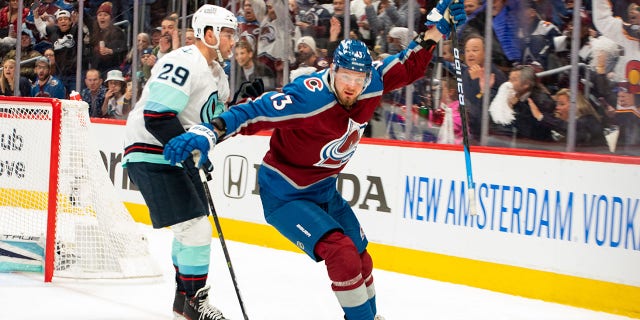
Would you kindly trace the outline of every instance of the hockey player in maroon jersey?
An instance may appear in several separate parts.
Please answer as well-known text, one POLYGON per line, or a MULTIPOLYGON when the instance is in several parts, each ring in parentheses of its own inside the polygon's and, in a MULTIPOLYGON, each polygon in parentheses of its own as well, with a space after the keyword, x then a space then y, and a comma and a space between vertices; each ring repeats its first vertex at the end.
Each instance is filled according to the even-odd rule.
POLYGON ((453 23, 462 24, 466 18, 463 1, 450 4, 451 0, 441 0, 429 16, 433 27, 413 40, 405 50, 374 65, 365 44, 356 40, 343 40, 335 51, 333 62, 330 68, 297 78, 280 92, 269 92, 252 101, 232 107, 211 122, 193 126, 189 131, 169 141, 164 147, 164 158, 175 164, 188 159, 193 151, 198 150, 202 154, 201 161, 206 160, 207 154, 217 141, 239 134, 250 135, 265 129, 273 129, 269 150, 264 158, 258 174, 260 193, 266 221, 316 261, 325 261, 332 288, 345 314, 346 319, 355 320, 384 319, 376 314, 375 291, 372 275, 373 262, 366 249, 368 241, 352 209, 336 189, 336 178, 354 153, 368 122, 379 105, 383 94, 410 84, 424 75, 437 42, 451 31, 450 22, 444 16, 446 9, 450 9, 453 23))

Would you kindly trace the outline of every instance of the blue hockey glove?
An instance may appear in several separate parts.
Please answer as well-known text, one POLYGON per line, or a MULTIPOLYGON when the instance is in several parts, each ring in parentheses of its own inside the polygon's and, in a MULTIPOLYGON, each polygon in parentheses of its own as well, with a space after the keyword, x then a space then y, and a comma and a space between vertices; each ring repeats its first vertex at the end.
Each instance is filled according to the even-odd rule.
POLYGON ((452 0, 440 0, 437 4, 431 11, 428 15, 425 24, 427 26, 431 26, 435 25, 438 30, 445 36, 449 35, 451 28, 449 24, 449 21, 445 18, 445 14, 452 0))
POLYGON ((465 23, 467 19, 466 13, 464 10, 464 0, 440 0, 436 6, 429 14, 425 23, 425 25, 430 26, 435 25, 438 30, 446 37, 451 33, 451 23, 455 24, 456 29, 457 28, 465 23))
POLYGON ((199 169, 203 164, 208 163, 208 153, 216 144, 218 137, 214 130, 212 125, 208 123, 204 123, 190 128, 189 131, 171 139, 164 147, 163 155, 166 160, 170 161, 171 165, 182 162, 190 157, 195 150, 200 151, 200 158, 197 165, 199 169))
POLYGON ((455 24, 456 29, 460 27, 461 25, 465 24, 467 20, 467 16, 465 11, 464 10, 464 0, 455 0, 449 5, 451 23, 455 24))

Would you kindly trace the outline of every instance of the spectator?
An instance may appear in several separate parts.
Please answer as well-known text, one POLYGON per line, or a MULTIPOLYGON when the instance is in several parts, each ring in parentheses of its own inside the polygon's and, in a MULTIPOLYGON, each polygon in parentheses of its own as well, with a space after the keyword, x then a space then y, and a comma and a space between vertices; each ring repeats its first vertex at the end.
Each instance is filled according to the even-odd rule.
POLYGON ((180 47, 180 40, 177 25, 178 19, 176 14, 170 14, 163 19, 161 23, 161 35, 159 39, 158 45, 154 48, 153 52, 155 56, 159 59, 164 55, 176 48, 180 47))
POLYGON ((251 82, 258 78, 262 79, 265 91, 270 91, 275 89, 275 73, 271 69, 261 62, 257 60, 254 54, 253 47, 247 40, 242 40, 235 44, 233 57, 236 63, 235 74, 233 81, 235 90, 238 90, 243 82, 251 82))
MULTIPOLYGON (((365 6, 366 4, 365 10, 370 28, 376 31, 376 35, 382 33, 383 38, 388 33, 392 27, 408 27, 409 7, 409 1, 413 2, 416 9, 420 7, 415 0, 401 0, 385 2, 381 1, 377 11, 372 4, 372 0, 364 0, 365 6)), ((412 13, 414 16, 414 30, 419 30, 422 26, 417 24, 420 20, 420 10, 416 10, 412 13)), ((381 52, 387 52, 388 50, 384 41, 381 41, 381 52)))
MULTIPOLYGON (((18 4, 18 0, 9 0, 9 4, 0 10, 0 37, 6 37, 10 35, 17 36, 18 4)), ((27 17, 30 13, 30 9, 27 6, 23 7, 23 12, 21 21, 27 26, 33 27, 34 26, 30 23, 27 24, 27 17)))
POLYGON ((555 105, 553 100, 546 89, 541 85, 537 81, 533 67, 521 65, 514 68, 511 72, 509 77, 509 81, 512 85, 516 95, 510 99, 509 103, 514 111, 515 115, 514 127, 517 131, 517 137, 542 141, 552 141, 551 131, 548 126, 544 126, 540 123, 539 119, 533 116, 530 106, 531 102, 534 103, 539 111, 546 114, 553 114, 555 111, 555 105))
POLYGON ((87 102, 89 106, 89 117, 103 117, 105 116, 102 111, 102 107, 105 100, 105 96, 107 89, 103 86, 103 82, 100 71, 96 69, 89 69, 86 73, 85 78, 85 82, 86 88, 82 89, 81 93, 81 97, 83 101, 87 102))
POLYGON ((67 93, 65 87, 60 80, 50 74, 50 61, 45 57, 41 57, 36 60, 36 66, 35 70, 37 74, 37 79, 31 87, 31 97, 46 97, 64 99, 67 93))
POLYGON ((256 50, 258 59, 274 71, 276 75, 276 87, 282 87, 284 75, 283 72, 283 61, 293 59, 293 52, 290 44, 285 41, 287 37, 287 33, 291 34, 294 29, 293 23, 288 16, 282 17, 278 17, 276 12, 286 12, 284 7, 276 8, 285 4, 281 1, 267 0, 267 14, 260 24, 260 35, 258 39, 257 50, 256 50))
POLYGON ((387 42, 386 35, 391 27, 391 22, 389 17, 384 14, 386 7, 390 5, 390 0, 379 0, 377 7, 372 0, 363 0, 365 7, 365 12, 367 24, 372 33, 375 35, 375 40, 374 51, 379 54, 386 53, 387 51, 387 42))
MULTIPOLYGON (((333 0, 333 17, 336 17, 340 23, 341 26, 344 26, 345 16, 345 0, 333 0)), ((361 40, 362 36, 360 33, 358 23, 358 19, 355 14, 351 13, 349 16, 350 22, 349 26, 349 30, 353 32, 357 35, 358 39, 361 40)), ((339 40, 344 38, 343 32, 343 28, 338 35, 339 40)), ((329 54, 331 56, 333 52, 332 50, 329 54)))
POLYGON ((500 86, 507 80, 506 76, 494 62, 490 66, 484 66, 485 54, 486 50, 485 45, 484 38, 478 34, 472 34, 465 40, 464 49, 465 54, 464 57, 467 68, 463 70, 462 80, 464 91, 465 104, 468 115, 469 132, 474 139, 480 139, 483 110, 483 94, 490 94, 490 101, 494 99, 500 86), (485 80, 484 71, 486 67, 490 67, 491 70, 490 83, 485 85, 485 80))
POLYGON ((631 91, 631 86, 629 82, 625 81, 619 83, 617 95, 617 104, 614 116, 614 121, 620 128, 620 136, 619 143, 622 143, 624 150, 631 146, 638 146, 640 143, 640 109, 638 108, 640 97, 640 95, 631 91))
MULTIPOLYGON (((44 26, 54 26, 57 22, 57 13, 62 10, 59 6, 55 4, 55 0, 42 0, 37 7, 31 7, 31 13, 33 17, 28 17, 28 21, 32 20, 36 28, 37 32, 36 34, 37 36, 36 43, 44 40, 52 41, 48 38, 48 34, 44 30, 44 26), (40 28, 39 25, 44 25, 40 28)), ((65 10, 63 10, 69 12, 71 11, 65 10)), ((69 13, 69 17, 71 16, 69 13)))
MULTIPOLYGON (((34 14, 36 25, 41 34, 46 35, 53 45, 53 49, 55 54, 55 60, 57 64, 59 79, 63 82, 67 92, 76 89, 76 79, 78 59, 77 58, 77 46, 79 39, 77 39, 78 29, 78 24, 73 21, 77 19, 77 14, 72 15, 69 11, 61 10, 56 13, 57 24, 47 26, 40 18, 37 14, 34 14)), ((83 31, 84 38, 88 37, 88 31, 83 31)), ((82 42, 86 45, 88 42, 82 42)))
MULTIPOLYGON (((519 19, 521 18, 520 11, 520 0, 494 0, 492 9, 493 19, 493 32, 492 59, 493 63, 500 67, 504 72, 508 72, 511 67, 516 63, 520 61, 522 57, 521 42, 518 36, 519 19)), ((476 16, 468 20, 461 35, 463 39, 474 33, 480 34, 484 34, 485 30, 486 11, 486 7, 475 15, 476 16)))
MULTIPOLYGON (((581 93, 577 93, 576 98, 576 146, 606 146, 606 141, 604 135, 604 129, 601 121, 601 117, 581 93)), ((554 113, 542 112, 530 97, 527 102, 532 115, 541 125, 554 131, 558 135, 553 135, 555 141, 562 141, 566 137, 569 118, 570 100, 571 93, 569 89, 564 88, 557 92, 554 97, 556 103, 554 113)))
POLYGON ((187 28, 185 32, 185 43, 184 45, 186 46, 194 44, 195 42, 194 30, 191 28, 187 28))
POLYGON ((131 100, 125 96, 127 89, 127 84, 120 70, 112 70, 108 72, 106 80, 107 89, 102 107, 102 113, 106 118, 121 119, 126 119, 131 109, 131 100))
POLYGON ((151 71, 157 59, 155 55, 153 55, 153 49, 148 48, 143 50, 140 57, 141 63, 141 68, 143 79, 143 85, 149 79, 151 75, 151 71))
POLYGON ((523 55, 521 61, 522 63, 529 64, 535 61, 539 62, 545 70, 552 69, 560 66, 557 55, 555 57, 555 44, 566 40, 566 37, 562 35, 559 29, 550 22, 542 20, 539 15, 534 0, 528 0, 523 2, 523 21, 519 36, 522 40, 523 48, 523 55))
POLYGON ((53 49, 51 48, 46 48, 44 52, 43 51, 43 56, 48 58, 50 62, 50 73, 55 76, 59 78, 60 78, 59 73, 59 69, 56 62, 55 57, 55 53, 53 49))
MULTIPOLYGON (((451 112, 452 121, 453 125, 453 142, 448 142, 450 143, 461 144, 462 140, 462 124, 459 106, 459 100, 457 86, 458 84, 455 78, 451 77, 447 77, 443 79, 444 83, 444 98, 442 102, 452 111, 445 111, 447 112, 451 112)), ((433 121, 433 112, 429 116, 433 121)))
POLYGON ((104 74, 106 72, 111 69, 118 68, 123 61, 126 53, 127 47, 125 35, 121 29, 113 24, 112 15, 112 3, 108 1, 101 4, 97 11, 96 19, 91 30, 91 39, 89 44, 93 54, 90 57, 90 63, 91 67, 97 69, 104 74))
POLYGON ((404 27, 392 27, 387 36, 387 53, 391 54, 395 54, 405 49, 410 42, 418 34, 413 31, 412 30, 412 34, 409 34, 409 29, 404 27))
MULTIPOLYGON (((260 26, 267 12, 265 0, 244 0, 242 13, 237 17, 238 21, 238 29, 240 36, 240 40, 246 40, 251 44, 256 44, 260 35, 260 26)), ((253 47, 254 53, 259 48, 253 47)))
MULTIPOLYGON (((376 35, 369 26, 368 21, 365 10, 366 6, 363 0, 355 0, 350 2, 350 12, 355 16, 357 20, 358 32, 362 36, 362 40, 367 46, 371 51, 375 46, 376 35)), ((374 1, 374 7, 378 5, 380 1, 374 1)))
POLYGON ((310 36, 316 40, 317 46, 318 48, 327 49, 330 26, 330 21, 332 14, 329 10, 316 1, 308 1, 311 6, 309 9, 303 10, 304 6, 301 5, 301 11, 300 15, 303 16, 298 20, 296 20, 296 25, 299 29, 302 36, 310 36))
POLYGON ((470 19, 471 15, 475 13, 482 5, 482 0, 465 0, 464 3, 464 8, 465 12, 470 19))
MULTIPOLYGON (((0 81, 0 95, 9 96, 14 96, 14 89, 15 73, 16 61, 13 59, 5 59, 3 64, 2 77, 0 81)), ((23 97, 27 97, 31 96, 31 82, 25 77, 21 75, 19 82, 19 95, 23 97)))
MULTIPOLYGON (((615 68, 616 79, 613 80, 620 82, 628 80, 627 77, 628 70, 627 66, 631 61, 640 59, 640 36, 633 37, 629 34, 630 24, 617 17, 612 16, 611 2, 607 0, 593 0, 593 22, 598 31, 603 35, 621 45, 624 49, 624 55, 619 58, 615 68)), ((635 22, 637 28, 640 23, 640 11, 634 8, 632 4, 628 13, 629 19, 635 22)))
MULTIPOLYGON (((20 61, 25 61, 29 59, 41 56, 40 52, 33 49, 34 40, 31 34, 31 31, 27 29, 22 30, 20 45, 21 43, 21 54, 20 61)), ((34 70, 35 62, 31 62, 20 65, 20 75, 28 78, 29 79, 35 79, 35 72, 34 70)), ((14 49, 7 53, 4 57, 4 59, 12 59, 16 60, 16 50, 14 49)))
MULTIPOLYGON (((127 77, 132 78, 132 60, 135 52, 137 49, 137 59, 136 70, 138 73, 135 77, 143 86, 147 78, 143 69, 144 63, 143 59, 144 51, 148 49, 147 53, 151 53, 153 48, 151 45, 151 41, 150 36, 146 33, 139 33, 136 38, 136 46, 131 48, 127 55, 122 68, 123 72, 127 77)), ((148 71, 150 75, 150 69, 146 71, 148 71)))
POLYGON ((589 77, 594 84, 591 88, 589 99, 596 108, 596 110, 603 118, 603 123, 607 128, 610 118, 608 117, 609 111, 615 110, 612 106, 616 105, 617 96, 616 91, 617 83, 611 79, 616 78, 613 72, 620 54, 620 46, 616 43, 605 36, 601 36, 591 41, 592 53, 592 58, 590 62, 589 77))
POLYGON ((295 55, 296 59, 295 63, 292 65, 291 70, 295 70, 301 67, 312 67, 314 68, 313 72, 325 69, 329 66, 329 62, 324 58, 320 58, 317 53, 317 49, 315 40, 309 36, 305 36, 298 39, 296 43, 296 51, 295 55))
POLYGON ((159 28, 155 28, 150 31, 151 42, 150 42, 152 47, 156 48, 159 44, 160 39, 162 36, 162 31, 161 27, 157 27, 159 28))

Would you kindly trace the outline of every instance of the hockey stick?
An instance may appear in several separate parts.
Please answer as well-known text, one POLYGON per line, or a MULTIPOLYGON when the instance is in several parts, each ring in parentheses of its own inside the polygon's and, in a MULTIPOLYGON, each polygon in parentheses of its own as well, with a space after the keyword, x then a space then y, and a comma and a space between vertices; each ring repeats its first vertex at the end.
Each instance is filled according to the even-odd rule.
POLYGON ((463 148, 464 152, 467 178, 467 185, 469 204, 469 211, 472 216, 477 215, 475 193, 475 184, 473 180, 471 161, 471 157, 469 148, 467 112, 464 97, 464 91, 462 79, 462 64, 460 60, 460 49, 458 40, 456 24, 453 22, 448 8, 444 16, 451 21, 450 24, 452 28, 451 35, 455 69, 458 93, 459 107, 460 116, 461 116, 463 140, 463 148))
MULTIPOLYGON (((199 171, 200 178, 208 201, 209 206, 218 235, 228 268, 234 287, 240 306, 243 316, 245 320, 249 320, 239 289, 234 270, 231 261, 230 257, 223 234, 216 210, 213 202, 211 193, 208 184, 207 174, 204 169, 205 168, 200 168, 199 171)), ((196 160, 196 164, 198 163, 196 160)))

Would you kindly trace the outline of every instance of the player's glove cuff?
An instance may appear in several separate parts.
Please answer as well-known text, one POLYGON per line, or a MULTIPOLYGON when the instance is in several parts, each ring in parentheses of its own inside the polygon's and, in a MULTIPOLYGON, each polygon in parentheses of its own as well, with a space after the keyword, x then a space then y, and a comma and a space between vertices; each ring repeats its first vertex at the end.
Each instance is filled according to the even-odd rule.
POLYGON ((214 129, 212 124, 206 123, 201 123, 203 124, 193 126, 187 131, 205 137, 208 139, 209 143, 209 150, 212 150, 215 145, 216 145, 218 138, 218 136, 214 129))

